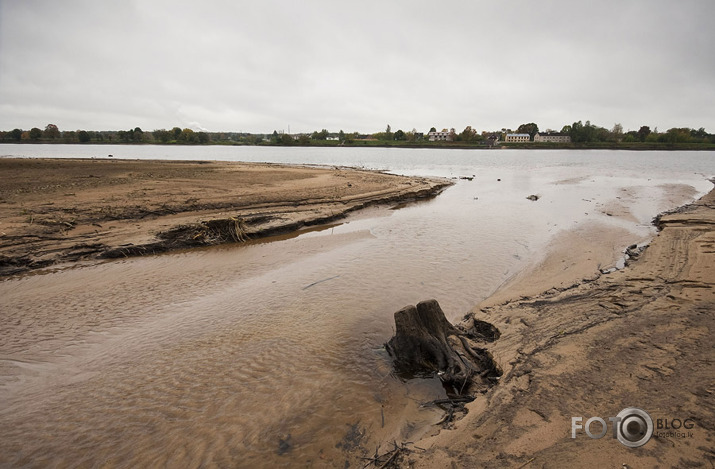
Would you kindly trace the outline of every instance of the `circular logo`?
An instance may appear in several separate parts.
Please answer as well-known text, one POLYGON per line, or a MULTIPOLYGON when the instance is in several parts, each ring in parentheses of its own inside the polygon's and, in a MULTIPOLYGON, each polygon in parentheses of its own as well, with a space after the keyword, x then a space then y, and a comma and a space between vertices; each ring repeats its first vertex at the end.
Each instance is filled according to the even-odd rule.
POLYGON ((653 433, 653 423, 651 418, 648 413, 641 409, 629 407, 622 410, 617 416, 619 418, 617 426, 617 438, 619 442, 628 447, 634 448, 642 446, 648 442, 653 433))

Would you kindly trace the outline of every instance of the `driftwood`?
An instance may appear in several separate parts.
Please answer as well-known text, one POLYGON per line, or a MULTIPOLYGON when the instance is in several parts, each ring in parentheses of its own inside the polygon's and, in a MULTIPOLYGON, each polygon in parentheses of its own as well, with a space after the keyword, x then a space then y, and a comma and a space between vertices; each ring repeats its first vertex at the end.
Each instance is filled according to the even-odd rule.
POLYGON ((473 347, 467 339, 476 340, 492 341, 499 336, 499 332, 493 325, 478 320, 458 328, 449 323, 437 301, 433 299, 421 302, 414 306, 408 306, 395 313, 396 334, 386 344, 387 350, 393 358, 395 368, 402 377, 422 377, 438 375, 443 383, 452 387, 456 394, 468 393, 470 385, 500 376, 501 372, 491 355, 486 349, 473 347))
POLYGON ((376 448, 374 456, 369 458, 361 458, 369 462, 362 468, 365 469, 372 464, 380 469, 386 469, 390 467, 400 467, 399 460, 405 455, 412 453, 414 450, 408 447, 408 445, 412 445, 416 450, 427 451, 423 448, 417 447, 411 442, 404 442, 399 445, 399 447, 394 439, 392 443, 394 448, 379 456, 379 446, 376 448))

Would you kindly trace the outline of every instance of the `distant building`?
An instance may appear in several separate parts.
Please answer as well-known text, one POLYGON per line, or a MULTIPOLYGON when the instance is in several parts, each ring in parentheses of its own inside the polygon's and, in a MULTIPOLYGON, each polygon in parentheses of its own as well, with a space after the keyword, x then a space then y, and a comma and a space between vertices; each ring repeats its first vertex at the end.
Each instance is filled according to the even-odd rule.
POLYGON ((499 142, 499 134, 495 133, 488 133, 484 132, 482 133, 483 141, 484 145, 491 147, 496 146, 499 142))
POLYGON ((446 128, 439 132, 435 131, 433 132, 429 132, 428 135, 429 141, 451 141, 452 139, 451 135, 455 132, 453 128, 448 132, 446 128))
POLYGON ((534 142, 549 142, 566 143, 570 143, 571 139, 569 135, 563 133, 557 132, 547 132, 542 134, 537 133, 534 138, 534 142))
POLYGON ((530 136, 529 134, 511 133, 510 133, 506 135, 505 142, 510 143, 518 143, 529 142, 531 141, 530 136))

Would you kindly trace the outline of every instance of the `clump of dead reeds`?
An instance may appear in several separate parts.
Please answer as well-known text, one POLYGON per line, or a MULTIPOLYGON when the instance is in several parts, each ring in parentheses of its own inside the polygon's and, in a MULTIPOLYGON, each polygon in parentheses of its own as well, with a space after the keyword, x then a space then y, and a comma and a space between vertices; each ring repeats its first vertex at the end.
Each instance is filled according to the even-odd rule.
POLYGON ((209 244, 215 244, 229 242, 243 242, 249 239, 247 232, 247 227, 245 221, 239 217, 230 217, 228 218, 201 222, 196 234, 193 236, 193 240, 200 239, 209 244))

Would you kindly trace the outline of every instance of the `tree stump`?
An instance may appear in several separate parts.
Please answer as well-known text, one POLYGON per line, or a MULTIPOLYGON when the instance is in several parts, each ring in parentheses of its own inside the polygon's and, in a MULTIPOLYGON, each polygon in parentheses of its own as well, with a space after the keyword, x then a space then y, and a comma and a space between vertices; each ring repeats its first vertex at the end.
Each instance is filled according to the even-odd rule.
MULTIPOLYGON (((404 377, 422 377, 438 375, 442 381, 457 390, 466 390, 479 378, 499 376, 501 372, 487 350, 479 348, 473 348, 466 338, 473 338, 481 336, 487 322, 479 321, 479 333, 476 329, 477 323, 473 322, 468 330, 461 330, 449 323, 437 301, 433 299, 418 303, 416 306, 408 306, 395 313, 396 334, 386 344, 387 351, 394 359, 395 370, 404 377)), ((492 333, 490 338, 498 337, 498 331, 495 327, 496 334, 492 333)))

